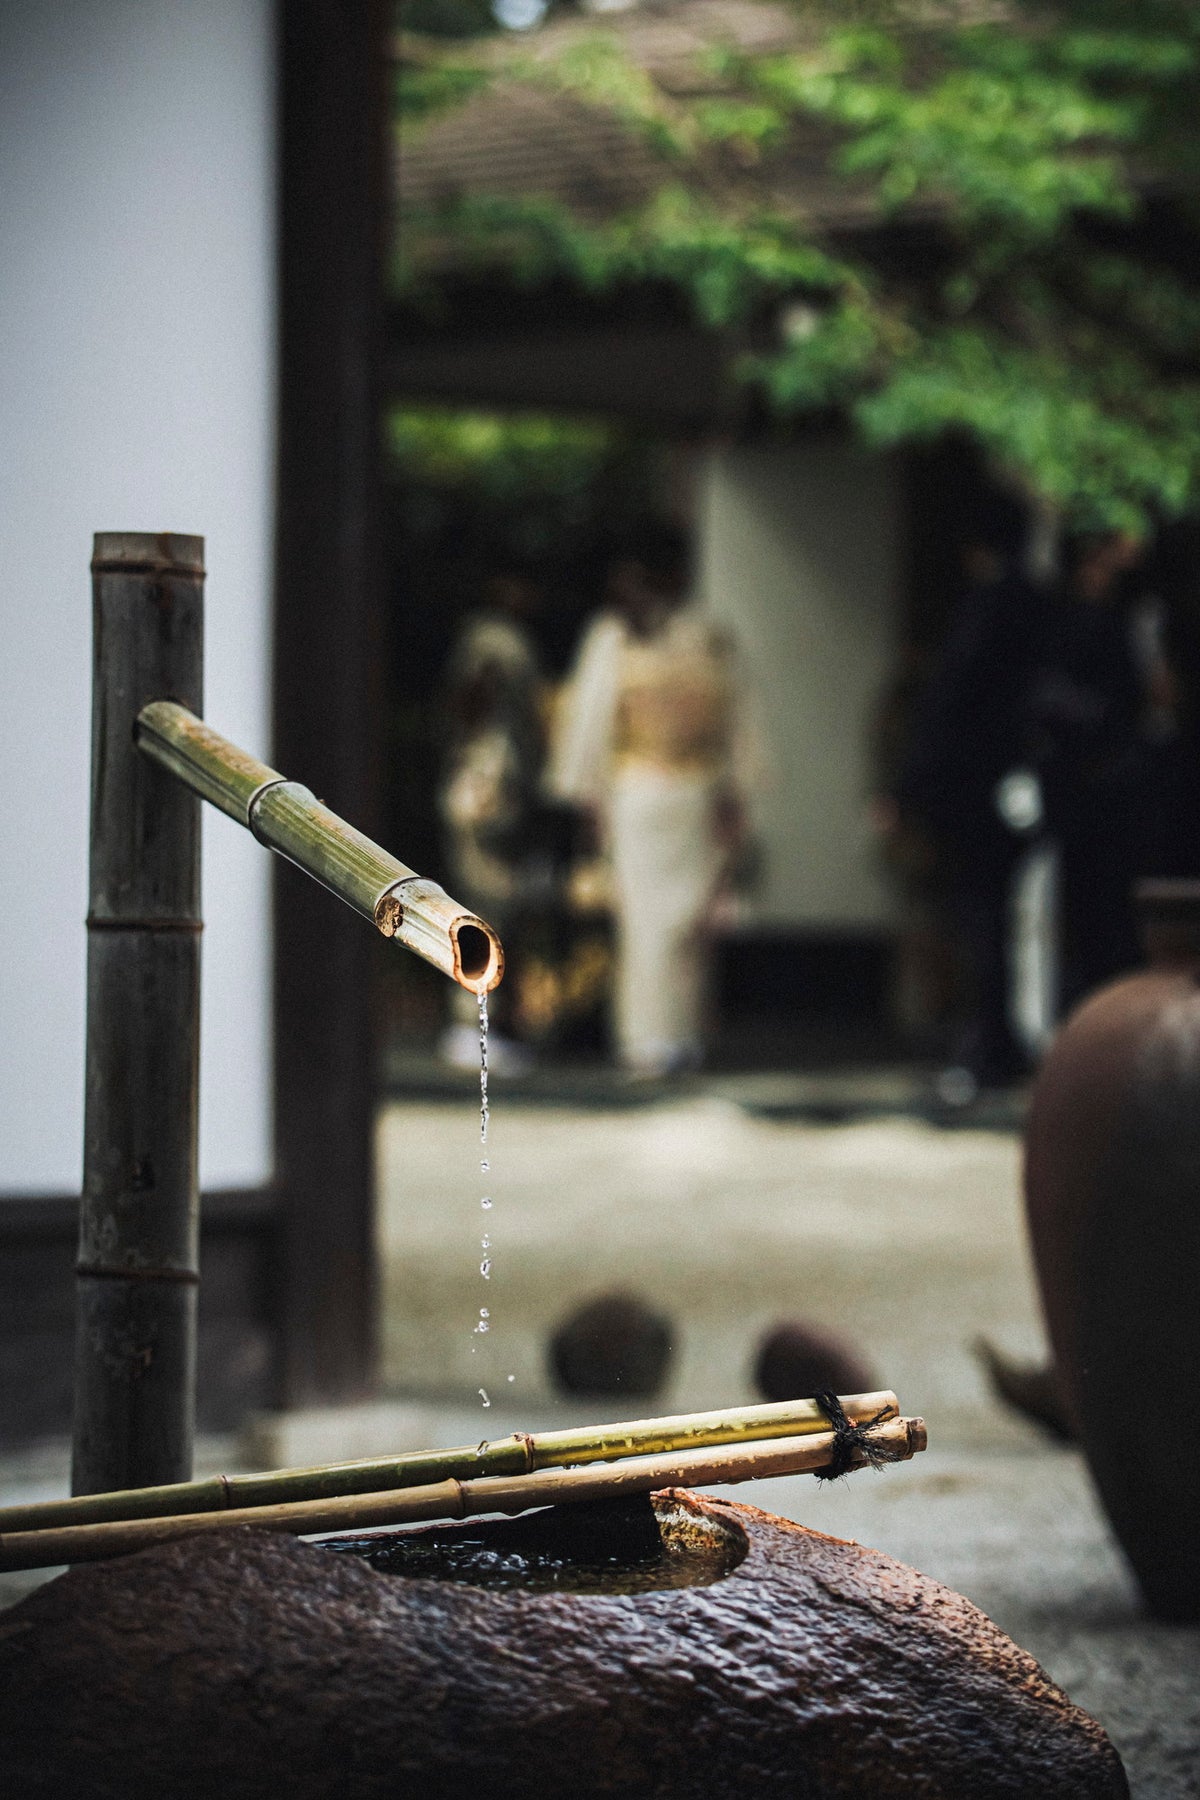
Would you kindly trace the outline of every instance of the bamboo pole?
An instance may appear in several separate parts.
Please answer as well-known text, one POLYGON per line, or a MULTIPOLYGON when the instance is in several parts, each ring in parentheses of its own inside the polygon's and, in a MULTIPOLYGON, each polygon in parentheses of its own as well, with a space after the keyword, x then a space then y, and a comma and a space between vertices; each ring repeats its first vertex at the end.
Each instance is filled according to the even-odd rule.
POLYGON ((503 972, 503 948, 487 924, 325 807, 307 788, 291 781, 228 741, 183 705, 160 699, 140 709, 135 738, 142 753, 249 830, 261 843, 296 864, 374 924, 384 936, 394 937, 472 992, 487 992, 498 984, 503 972))
MULTIPOLYGON (((535 1434, 535 1468, 613 1460, 631 1455, 825 1432, 829 1427, 829 1418, 813 1398, 592 1427, 535 1434)), ((894 1419, 900 1411, 897 1396, 889 1390, 844 1397, 840 1402, 849 1420, 856 1424, 894 1419)))
POLYGON ((203 539, 167 534, 100 533, 95 537, 93 565, 93 698, 84 1173, 78 1256, 73 1487, 75 1494, 185 1480, 191 1473, 198 1231, 197 1153, 199 995, 199 826, 197 801, 133 751, 134 720, 145 702, 165 692, 202 706, 203 539))
MULTIPOLYGON (((559 1466, 577 1466, 637 1456, 828 1432, 830 1420, 812 1399, 532 1434, 517 1434, 483 1444, 282 1471, 215 1476, 186 1483, 142 1488, 0 1509, 0 1536, 18 1531, 237 1509, 330 1498, 458 1480, 526 1474, 559 1466)), ((843 1397, 841 1405, 853 1425, 896 1418, 899 1408, 894 1393, 884 1391, 843 1397)))
MULTIPOLYGON (((833 1431, 726 1447, 695 1447, 627 1461, 611 1467, 591 1466, 517 1476, 445 1481, 382 1492, 265 1506, 0 1534, 0 1571, 46 1567, 123 1555, 198 1533, 244 1525, 298 1535, 457 1519, 486 1514, 515 1514, 546 1506, 620 1499, 664 1488, 735 1484, 754 1479, 818 1471, 830 1465, 837 1440, 833 1431)), ((893 1419, 872 1431, 872 1453, 888 1461, 905 1460, 926 1449, 926 1431, 921 1419, 893 1419)), ((867 1459, 864 1451, 852 1452, 855 1467, 867 1459)))

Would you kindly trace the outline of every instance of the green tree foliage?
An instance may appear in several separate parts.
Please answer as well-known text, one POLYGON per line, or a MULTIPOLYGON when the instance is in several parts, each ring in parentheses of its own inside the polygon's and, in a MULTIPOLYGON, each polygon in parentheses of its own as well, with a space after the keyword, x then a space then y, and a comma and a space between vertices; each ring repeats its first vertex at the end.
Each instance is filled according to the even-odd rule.
POLYGON ((781 321, 741 370, 785 416, 838 406, 878 446, 966 431, 1019 479, 1080 523, 1141 527, 1200 506, 1200 286, 1195 277, 1200 169, 1200 6, 1180 0, 1023 0, 980 23, 911 26, 902 12, 861 6, 852 29, 830 20, 805 49, 758 57, 713 50, 692 93, 668 92, 625 58, 613 33, 578 38, 559 58, 472 65, 462 52, 423 78, 462 83, 494 77, 550 83, 585 103, 615 112, 657 157, 662 180, 645 205, 597 224, 550 200, 500 201, 477 192, 406 225, 407 282, 421 280, 422 243, 454 233, 460 252, 529 284, 564 275, 593 292, 647 279, 673 284, 707 327, 781 321), (821 232, 787 198, 785 171, 798 126, 826 128, 832 169, 894 232, 821 232), (890 250, 902 232, 922 247, 915 259, 890 250))
POLYGON ((452 610, 460 587, 477 596, 478 584, 499 559, 535 566, 555 581, 564 570, 604 563, 620 533, 639 515, 646 491, 662 478, 653 438, 619 425, 556 415, 484 412, 436 407, 404 406, 392 409, 385 426, 390 465, 400 479, 395 488, 396 519, 409 559, 438 570, 436 585, 452 610))
POLYGON ((586 489, 596 479, 610 453, 614 434, 598 423, 525 414, 507 416, 433 408, 399 408, 390 415, 387 425, 388 451, 398 467, 413 476, 439 488, 476 487, 500 503, 511 504, 526 493, 568 498, 586 489))

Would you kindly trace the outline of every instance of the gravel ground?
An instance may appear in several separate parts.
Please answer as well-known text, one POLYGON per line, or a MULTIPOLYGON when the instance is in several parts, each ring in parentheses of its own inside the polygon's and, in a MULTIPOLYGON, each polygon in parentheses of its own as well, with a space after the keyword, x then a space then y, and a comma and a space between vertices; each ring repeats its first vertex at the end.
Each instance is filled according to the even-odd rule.
POLYGON ((456 1392, 503 1388, 510 1373, 525 1404, 550 1397, 543 1345, 555 1322, 586 1297, 614 1287, 632 1288, 669 1314, 677 1331, 676 1365, 661 1401, 670 1411, 736 1403, 749 1397, 754 1346, 772 1320, 798 1314, 852 1338, 909 1410, 982 1437, 995 1430, 969 1341, 988 1333, 1015 1350, 1038 1354, 1041 1337, 1016 1200, 1020 1146, 1011 1134, 941 1130, 910 1119, 877 1118, 855 1125, 823 1126, 761 1118, 728 1098, 708 1096, 623 1112, 504 1108, 502 1093, 493 1111, 488 1182, 482 1186, 470 1105, 398 1104, 385 1109, 379 1126, 385 1370, 390 1386, 403 1391, 456 1392), (478 1276, 483 1231, 492 1238, 492 1278, 478 1276), (472 1333, 481 1304, 492 1314, 486 1339, 472 1333), (481 1211, 484 1190, 495 1204, 481 1211))

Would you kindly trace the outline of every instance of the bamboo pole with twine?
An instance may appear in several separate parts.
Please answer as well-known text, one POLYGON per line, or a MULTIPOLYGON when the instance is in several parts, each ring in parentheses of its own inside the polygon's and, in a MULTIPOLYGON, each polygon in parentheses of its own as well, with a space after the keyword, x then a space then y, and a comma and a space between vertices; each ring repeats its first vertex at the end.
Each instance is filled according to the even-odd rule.
MULTIPOLYGON (((637 1456, 827 1432, 831 1418, 813 1399, 802 1400, 529 1434, 519 1433, 482 1444, 263 1473, 221 1474, 188 1482, 34 1503, 0 1510, 0 1533, 274 1505, 420 1486, 445 1481, 528 1474, 560 1466, 579 1466, 637 1456)), ((849 1423, 859 1426, 882 1423, 899 1415, 895 1393, 881 1391, 842 1397, 839 1402, 849 1423)))
MULTIPOLYGON (((351 1531, 421 1522, 450 1521, 488 1514, 513 1515, 541 1507, 623 1499, 665 1488, 720 1485, 829 1469, 839 1450, 842 1434, 832 1430, 746 1444, 695 1447, 629 1459, 612 1466, 582 1466, 524 1475, 445 1480, 387 1491, 210 1512, 10 1532, 0 1535, 0 1570, 8 1571, 106 1559, 205 1532, 247 1526, 297 1535, 351 1531)), ((868 1442, 844 1452, 844 1468, 906 1460, 925 1449, 927 1440, 923 1420, 896 1418, 875 1426, 868 1442)))

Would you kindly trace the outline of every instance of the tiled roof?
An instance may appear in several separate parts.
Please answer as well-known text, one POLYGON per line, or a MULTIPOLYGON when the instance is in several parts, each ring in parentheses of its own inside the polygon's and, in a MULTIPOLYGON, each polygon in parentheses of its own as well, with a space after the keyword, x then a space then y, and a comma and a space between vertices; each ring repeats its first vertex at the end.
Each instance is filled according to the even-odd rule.
MULTIPOLYGON (((664 166, 635 132, 609 112, 537 83, 502 76, 488 89, 426 125, 406 128, 399 147, 397 179, 400 214, 464 195, 544 196, 568 203, 579 216, 592 220, 610 217, 647 198, 664 180, 664 166)), ((547 62, 571 45, 602 34, 613 36, 668 94, 696 93, 712 85, 698 65, 704 51, 726 44, 759 55, 815 43, 829 21, 767 0, 645 0, 633 10, 558 21, 520 40, 492 40, 485 54, 499 61, 547 62)), ((786 149, 748 167, 729 160, 724 174, 753 201, 766 202, 825 225, 847 224, 876 217, 865 190, 829 169, 830 134, 817 121, 798 124, 786 149)))

